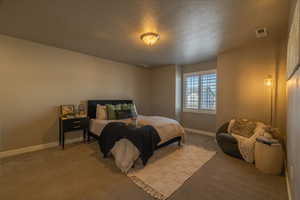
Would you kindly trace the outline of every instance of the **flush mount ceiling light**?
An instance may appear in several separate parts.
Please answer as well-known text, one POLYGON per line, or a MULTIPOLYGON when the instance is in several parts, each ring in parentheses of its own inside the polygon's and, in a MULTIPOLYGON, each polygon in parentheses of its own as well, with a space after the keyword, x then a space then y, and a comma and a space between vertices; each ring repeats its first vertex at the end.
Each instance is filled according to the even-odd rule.
POLYGON ((144 43, 150 46, 154 45, 159 39, 160 38, 159 34, 151 32, 147 32, 147 33, 142 34, 140 37, 143 42, 144 40, 144 43))

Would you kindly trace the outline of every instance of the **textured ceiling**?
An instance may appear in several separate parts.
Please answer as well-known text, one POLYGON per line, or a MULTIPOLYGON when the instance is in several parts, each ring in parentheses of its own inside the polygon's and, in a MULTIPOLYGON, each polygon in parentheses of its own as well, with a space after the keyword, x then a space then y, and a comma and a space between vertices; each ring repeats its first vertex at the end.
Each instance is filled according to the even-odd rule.
POLYGON ((131 64, 151 66, 169 64, 191 64, 210 59, 216 56, 218 52, 235 47, 255 39, 255 28, 260 27, 267 27, 271 38, 278 39, 286 35, 289 7, 288 0, 1 0, 0 5, 0 33, 41 43, 97 56, 103 58, 131 64), (143 33, 149 31, 158 32, 161 36, 159 42, 151 47, 144 45, 139 37, 143 33))

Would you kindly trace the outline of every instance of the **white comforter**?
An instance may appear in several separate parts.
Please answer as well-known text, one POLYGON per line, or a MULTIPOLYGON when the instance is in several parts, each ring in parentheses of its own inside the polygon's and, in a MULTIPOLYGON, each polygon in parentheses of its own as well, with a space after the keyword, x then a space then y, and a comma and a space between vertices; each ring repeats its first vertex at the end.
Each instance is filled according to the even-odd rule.
MULTIPOLYGON (((183 127, 175 120, 164 117, 156 116, 145 116, 139 115, 137 119, 137 123, 142 126, 146 125, 150 125, 154 127, 157 131, 162 141, 158 144, 161 144, 173 138, 180 136, 182 137, 182 141, 184 141, 185 133, 183 127)), ((124 138, 116 143, 111 152, 114 156, 116 165, 122 170, 120 171, 127 173, 130 168, 131 168, 135 161, 139 156, 139 152, 137 148, 129 141, 124 138)), ((109 120, 100 120, 92 122, 92 127, 91 125, 90 131, 94 133, 99 135, 106 124, 107 124, 113 121, 109 120)), ((131 123, 129 119, 122 122, 131 123)))
POLYGON ((140 115, 142 116, 138 116, 138 124, 143 125, 150 125, 154 127, 158 133, 161 139, 161 142, 158 144, 161 144, 171 139, 176 137, 181 136, 183 139, 184 141, 185 133, 183 127, 175 120, 169 118, 157 116, 144 116, 140 115))

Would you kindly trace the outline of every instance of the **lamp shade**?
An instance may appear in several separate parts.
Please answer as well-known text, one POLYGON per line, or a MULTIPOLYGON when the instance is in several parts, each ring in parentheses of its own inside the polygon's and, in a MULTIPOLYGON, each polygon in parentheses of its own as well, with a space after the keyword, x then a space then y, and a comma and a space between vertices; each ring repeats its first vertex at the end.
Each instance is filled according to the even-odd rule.
POLYGON ((268 87, 272 87, 273 85, 273 80, 271 75, 270 75, 265 79, 264 80, 264 85, 268 87))

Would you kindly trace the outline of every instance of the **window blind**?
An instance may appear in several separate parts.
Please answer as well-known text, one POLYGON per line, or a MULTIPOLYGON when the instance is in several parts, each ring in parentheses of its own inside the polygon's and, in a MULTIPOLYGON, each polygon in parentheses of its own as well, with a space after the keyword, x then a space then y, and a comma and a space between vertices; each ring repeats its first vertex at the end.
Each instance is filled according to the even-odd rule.
POLYGON ((201 86, 200 93, 200 100, 201 98, 200 105, 200 109, 207 110, 215 110, 216 108, 216 74, 203 74, 205 75, 200 75, 200 88, 201 86))
POLYGON ((216 84, 217 78, 215 69, 210 71, 203 71, 192 73, 190 73, 184 74, 184 93, 183 91, 184 96, 183 101, 184 99, 184 109, 188 110, 201 111, 201 110, 208 111, 215 111, 216 109, 216 84))
POLYGON ((189 75, 191 76, 187 76, 185 80, 185 89, 186 93, 185 98, 185 108, 190 109, 198 109, 199 101, 199 76, 195 75, 189 75))

